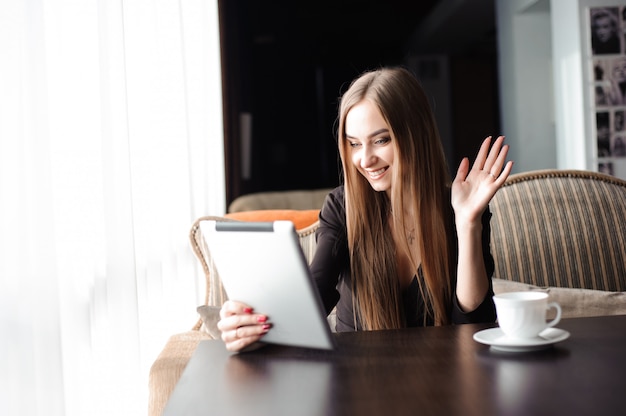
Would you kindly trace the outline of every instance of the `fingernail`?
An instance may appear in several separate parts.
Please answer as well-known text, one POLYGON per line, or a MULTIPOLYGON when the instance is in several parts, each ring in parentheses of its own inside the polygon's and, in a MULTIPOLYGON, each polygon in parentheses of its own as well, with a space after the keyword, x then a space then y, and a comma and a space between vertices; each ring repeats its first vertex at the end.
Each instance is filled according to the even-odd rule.
POLYGON ((252 313, 253 309, 250 307, 245 307, 243 310, 244 312, 249 314, 252 313))
POLYGON ((260 323, 265 322, 267 321, 267 317, 265 316, 259 316, 258 315, 257 320, 260 323))
POLYGON ((271 325, 269 324, 264 324, 262 328, 264 332, 266 332, 270 329, 271 325))

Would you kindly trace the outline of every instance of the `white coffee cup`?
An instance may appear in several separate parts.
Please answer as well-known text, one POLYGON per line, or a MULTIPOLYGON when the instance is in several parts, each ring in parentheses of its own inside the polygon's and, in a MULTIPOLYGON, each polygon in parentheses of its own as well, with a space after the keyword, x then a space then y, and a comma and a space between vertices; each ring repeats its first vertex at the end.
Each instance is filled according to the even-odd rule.
POLYGON ((557 324, 561 318, 561 308, 559 304, 555 302, 548 302, 548 294, 544 292, 532 291, 525 291, 523 292, 512 292, 496 294, 493 298, 495 303, 498 323, 500 328, 507 337, 515 339, 525 339, 537 337, 542 331, 557 324), (556 317, 547 323, 546 319, 547 311, 552 308, 556 309, 556 317))

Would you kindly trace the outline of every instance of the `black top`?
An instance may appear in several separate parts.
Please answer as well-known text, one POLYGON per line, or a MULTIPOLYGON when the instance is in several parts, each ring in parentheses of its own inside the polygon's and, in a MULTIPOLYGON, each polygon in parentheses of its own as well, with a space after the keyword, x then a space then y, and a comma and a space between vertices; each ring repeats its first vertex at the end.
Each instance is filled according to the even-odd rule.
MULTIPOLYGON (((312 274, 328 314, 337 305, 337 331, 355 331, 350 279, 350 265, 347 239, 344 194, 344 187, 340 186, 333 190, 327 197, 320 213, 320 226, 316 232, 317 246, 315 256, 311 265, 312 274)), ((490 250, 490 223, 491 214, 488 208, 482 216, 483 229, 482 234, 483 255, 489 283, 489 289, 481 305, 473 311, 465 313, 460 309, 454 290, 449 315, 451 322, 456 324, 463 323, 495 322, 495 311, 491 279, 494 269, 494 263, 490 250)), ((407 326, 433 325, 433 317, 425 313, 424 300, 420 293, 416 275, 408 288, 403 290, 404 307, 407 326)), ((357 330, 362 328, 357 320, 357 330)), ((421 276, 421 266, 417 273, 421 276)))

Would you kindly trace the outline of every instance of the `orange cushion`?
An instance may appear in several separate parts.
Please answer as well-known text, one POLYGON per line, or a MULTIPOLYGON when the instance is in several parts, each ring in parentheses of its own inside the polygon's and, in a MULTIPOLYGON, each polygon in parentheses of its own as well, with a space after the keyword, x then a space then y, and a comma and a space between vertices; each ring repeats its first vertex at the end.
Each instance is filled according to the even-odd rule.
POLYGON ((281 220, 287 220, 293 222, 296 230, 302 229, 316 222, 320 211, 319 209, 303 210, 275 209, 263 210, 245 211, 225 214, 225 217, 241 221, 258 222, 263 222, 281 220))

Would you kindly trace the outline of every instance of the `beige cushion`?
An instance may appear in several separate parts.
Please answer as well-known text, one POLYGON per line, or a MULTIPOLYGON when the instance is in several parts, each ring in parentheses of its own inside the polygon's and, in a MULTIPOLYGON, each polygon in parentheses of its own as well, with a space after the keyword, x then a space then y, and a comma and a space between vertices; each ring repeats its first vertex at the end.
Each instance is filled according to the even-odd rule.
POLYGON ((568 318, 590 316, 619 315, 626 314, 626 292, 614 292, 597 290, 574 288, 546 287, 541 287, 529 284, 494 278, 493 282, 494 294, 518 291, 526 291, 537 290, 549 293, 549 300, 559 303, 562 309, 562 318, 568 318))
POLYGON ((241 196, 232 201, 228 208, 228 213, 257 210, 284 209, 300 210, 321 209, 326 197, 332 190, 332 188, 322 188, 324 189, 306 190, 296 190, 254 193, 241 196))

